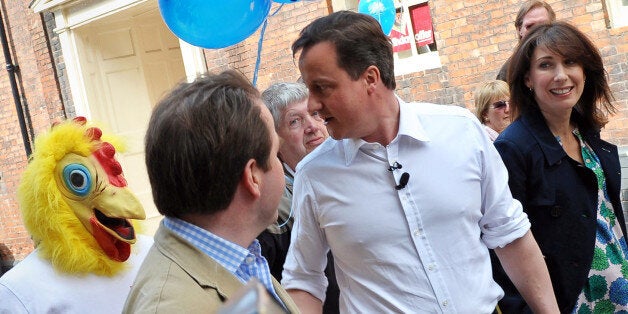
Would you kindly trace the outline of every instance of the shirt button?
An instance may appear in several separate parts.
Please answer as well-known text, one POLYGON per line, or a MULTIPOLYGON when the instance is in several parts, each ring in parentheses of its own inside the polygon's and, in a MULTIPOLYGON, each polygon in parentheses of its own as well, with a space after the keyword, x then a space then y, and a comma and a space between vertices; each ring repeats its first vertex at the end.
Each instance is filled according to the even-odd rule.
POLYGON ((247 258, 246 256, 245 262, 248 264, 252 264, 254 262, 254 258, 250 256, 248 256, 247 258))
POLYGON ((420 236, 421 233, 419 229, 415 229, 413 233, 414 233, 415 236, 420 236))
POLYGON ((448 301, 446 300, 445 300, 442 302, 442 306, 445 307, 449 306, 448 305, 448 301))
POLYGON ((428 264, 428 270, 432 271, 435 270, 436 266, 434 264, 430 264, 429 266, 428 264))

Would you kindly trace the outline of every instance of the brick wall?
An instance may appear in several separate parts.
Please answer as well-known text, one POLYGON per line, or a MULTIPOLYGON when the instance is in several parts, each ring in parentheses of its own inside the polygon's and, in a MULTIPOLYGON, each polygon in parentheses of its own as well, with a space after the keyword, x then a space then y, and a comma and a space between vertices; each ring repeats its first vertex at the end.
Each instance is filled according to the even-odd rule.
MULTIPOLYGON (((278 12, 273 16, 268 17, 268 24, 265 31, 261 54, 260 68, 258 72, 257 86, 261 91, 276 82, 291 81, 296 81, 300 75, 297 67, 293 60, 290 45, 297 38, 301 29, 314 19, 328 13, 328 8, 324 0, 316 2, 299 2, 292 4, 286 4, 277 11, 281 4, 273 3, 270 13, 278 12)), ((209 72, 217 72, 228 68, 236 68, 244 74, 251 80, 253 80, 258 51, 258 44, 261 32, 261 26, 258 31, 239 44, 224 49, 214 50, 204 50, 209 72)))
MULTIPOLYGON (((514 19, 522 1, 481 0, 469 1, 445 0, 434 0, 429 2, 433 19, 436 40, 442 67, 397 77, 397 93, 406 100, 435 102, 441 104, 453 104, 473 109, 473 91, 480 82, 493 79, 501 66, 510 55, 517 42, 514 19)), ((619 110, 604 130, 602 136, 620 147, 628 144, 628 27, 608 29, 601 0, 587 0, 555 1, 549 0, 557 15, 557 19, 568 21, 587 33, 600 49, 609 75, 611 88, 616 98, 615 104, 619 110)), ((290 46, 302 28, 315 18, 327 14, 328 8, 324 1, 316 2, 300 2, 284 5, 275 16, 270 17, 263 44, 261 66, 258 75, 258 88, 264 89, 275 81, 294 81, 299 75, 291 56, 290 46)), ((209 71, 219 71, 228 67, 237 68, 252 80, 260 30, 241 43, 227 49, 205 50, 209 71)), ((274 12, 279 6, 276 2, 270 12, 274 12)))
MULTIPOLYGON (((31 118, 27 121, 31 135, 48 128, 51 122, 64 117, 65 115, 51 55, 42 15, 32 13, 28 7, 30 0, 4 0, 0 2, 14 65, 18 65, 17 84, 20 90, 22 104, 31 118)), ((33 244, 22 224, 16 198, 16 191, 20 175, 27 163, 25 152, 7 71, 0 71, 0 147, 1 151, 0 160, 0 253, 3 257, 3 264, 11 263, 12 259, 20 261, 33 249, 33 244)), ((0 62, 6 64, 4 57, 0 54, 0 62)))

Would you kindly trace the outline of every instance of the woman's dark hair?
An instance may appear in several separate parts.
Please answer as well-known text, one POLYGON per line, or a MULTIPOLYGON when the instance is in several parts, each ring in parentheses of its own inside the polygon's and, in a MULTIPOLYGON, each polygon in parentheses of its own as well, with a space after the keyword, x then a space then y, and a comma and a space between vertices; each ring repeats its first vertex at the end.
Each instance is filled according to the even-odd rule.
POLYGON ((583 92, 581 97, 574 108, 581 116, 580 127, 591 128, 599 131, 608 121, 607 114, 612 114, 616 112, 616 108, 612 105, 613 97, 607 79, 607 74, 604 68, 602 58, 598 50, 588 37, 575 27, 565 22, 554 22, 554 23, 535 26, 525 38, 519 42, 511 59, 508 75, 508 82, 510 87, 511 103, 511 113, 514 119, 531 110, 538 110, 538 105, 534 98, 534 93, 525 85, 525 79, 530 70, 532 56, 536 47, 544 47, 552 52, 569 59, 574 60, 582 67, 586 78, 583 92))

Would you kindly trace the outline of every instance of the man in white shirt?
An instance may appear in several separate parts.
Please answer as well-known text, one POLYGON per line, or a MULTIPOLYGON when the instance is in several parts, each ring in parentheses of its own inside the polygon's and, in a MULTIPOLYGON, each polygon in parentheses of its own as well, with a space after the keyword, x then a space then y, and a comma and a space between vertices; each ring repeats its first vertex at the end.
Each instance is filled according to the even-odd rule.
POLYGON ((513 199, 507 186, 507 172, 499 156, 476 118, 465 108, 427 104, 406 104, 395 95, 392 47, 376 20, 366 15, 345 11, 341 11, 318 19, 304 29, 292 47, 294 54, 300 52, 299 66, 303 79, 310 91, 308 111, 320 113, 334 141, 328 140, 300 162, 295 181, 293 207, 298 210, 282 282, 303 313, 320 313, 326 283, 323 274, 325 254, 330 248, 334 256, 338 283, 341 291, 340 312, 357 313, 423 312, 466 313, 491 313, 504 293, 492 279, 488 248, 494 248, 511 278, 536 313, 558 313, 549 276, 538 247, 529 230, 530 224, 518 201, 513 199))

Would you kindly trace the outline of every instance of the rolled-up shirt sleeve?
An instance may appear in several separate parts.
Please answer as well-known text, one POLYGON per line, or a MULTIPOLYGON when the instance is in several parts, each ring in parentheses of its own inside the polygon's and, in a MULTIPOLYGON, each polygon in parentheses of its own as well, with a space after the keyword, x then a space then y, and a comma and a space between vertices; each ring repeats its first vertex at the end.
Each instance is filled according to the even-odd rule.
POLYGON ((482 205, 483 215, 480 221, 480 226, 482 233, 482 239, 486 246, 491 249, 498 247, 503 247, 515 240, 525 235, 530 228, 530 223, 527 215, 523 210, 521 203, 513 197, 508 184, 508 172, 499 154, 488 138, 481 142, 485 146, 482 157, 483 163, 482 198, 482 205))
POLYGON ((292 206, 296 216, 291 235, 291 242, 284 266, 281 284, 286 289, 296 289, 306 291, 322 301, 325 301, 325 293, 328 283, 324 271, 327 260, 326 255, 329 249, 324 233, 319 226, 317 215, 317 204, 315 195, 307 176, 306 171, 302 170, 295 178, 292 206))

